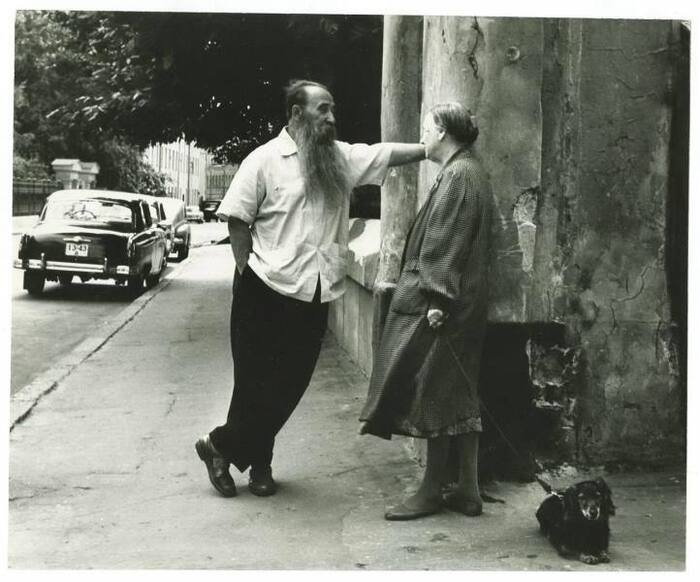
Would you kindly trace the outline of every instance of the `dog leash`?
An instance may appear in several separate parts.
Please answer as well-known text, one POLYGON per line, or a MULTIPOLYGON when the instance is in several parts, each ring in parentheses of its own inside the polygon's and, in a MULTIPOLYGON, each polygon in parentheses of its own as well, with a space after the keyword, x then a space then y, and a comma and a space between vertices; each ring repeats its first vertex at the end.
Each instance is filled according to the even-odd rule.
MULTIPOLYGON (((496 421, 493 416, 485 405, 482 398, 478 396, 480 405, 483 410, 504 441, 516 456, 516 458, 522 458, 521 452, 512 444, 496 421)), ((548 483, 539 477, 531 467, 527 467, 528 476, 537 482, 547 494, 556 496, 562 499, 562 495, 548 483)), ((444 338, 459 370, 466 381, 470 381, 448 336, 444 334, 444 338)), ((535 459, 531 458, 532 464, 536 466, 538 471, 541 472, 544 470, 540 463, 535 459)))
MULTIPOLYGON (((502 439, 511 450, 515 454, 516 458, 523 458, 522 453, 513 445, 499 425, 484 403, 483 399, 477 394, 481 408, 486 414, 492 424, 500 435, 502 439)), ((467 382, 471 382, 470 381, 448 336, 444 335, 443 337, 446 342, 456 364, 462 375, 467 382)), ((543 483, 532 470, 531 467, 527 467, 528 476, 537 481, 544 487, 543 483)), ((540 472, 542 468, 536 459, 532 459, 532 462, 540 472)))

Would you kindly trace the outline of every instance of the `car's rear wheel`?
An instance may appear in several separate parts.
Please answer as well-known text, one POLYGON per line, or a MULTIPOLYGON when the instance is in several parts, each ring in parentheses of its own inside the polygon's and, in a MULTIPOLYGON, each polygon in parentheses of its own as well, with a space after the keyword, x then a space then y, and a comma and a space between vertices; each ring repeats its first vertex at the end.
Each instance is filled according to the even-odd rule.
POLYGON ((73 279, 73 275, 71 274, 59 274, 58 278, 60 285, 65 286, 67 286, 71 285, 73 279))
POLYGON ((155 287, 158 283, 162 275, 166 262, 166 257, 164 257, 159 270, 157 273, 146 276, 146 285, 148 289, 155 287))
POLYGON ((178 252, 178 260, 181 261, 185 260, 189 255, 189 251, 190 249, 189 244, 189 240, 187 240, 183 245, 179 247, 178 252))
POLYGON ((42 293, 44 287, 45 281, 45 276, 41 273, 26 271, 25 274, 25 288, 30 295, 38 295, 42 293))
POLYGON ((156 286, 159 282, 162 270, 146 277, 146 286, 149 290, 150 289, 156 286))
POLYGON ((141 274, 129 276, 127 283, 127 288, 130 294, 135 296, 139 294, 143 290, 144 282, 144 276, 141 274))

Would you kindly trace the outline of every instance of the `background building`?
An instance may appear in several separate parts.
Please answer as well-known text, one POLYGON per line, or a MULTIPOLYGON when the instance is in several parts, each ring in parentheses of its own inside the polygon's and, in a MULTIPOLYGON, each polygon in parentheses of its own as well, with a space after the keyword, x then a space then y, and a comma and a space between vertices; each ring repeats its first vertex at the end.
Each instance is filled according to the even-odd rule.
POLYGON ((213 157, 206 150, 199 148, 193 143, 188 143, 181 139, 174 142, 165 144, 157 143, 146 148, 144 152, 144 160, 156 170, 169 177, 169 183, 166 189, 168 195, 184 201, 188 205, 196 205, 205 194, 207 183, 206 173, 213 157))
POLYGON ((60 182, 64 189, 83 189, 94 188, 96 184, 96 180, 100 169, 98 164, 94 162, 85 162, 78 159, 55 159, 52 163, 52 168, 56 177, 56 181, 60 182))
POLYGON ((238 163, 234 165, 226 164, 213 164, 208 166, 206 173, 206 184, 205 199, 210 200, 221 200, 226 192, 231 182, 239 167, 238 163))

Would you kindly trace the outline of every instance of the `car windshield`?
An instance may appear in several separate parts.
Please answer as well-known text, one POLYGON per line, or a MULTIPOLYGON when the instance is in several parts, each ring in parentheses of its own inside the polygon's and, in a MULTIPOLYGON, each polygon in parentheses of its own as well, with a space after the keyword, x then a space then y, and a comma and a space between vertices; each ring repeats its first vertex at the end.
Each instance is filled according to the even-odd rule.
POLYGON ((130 228, 133 222, 133 211, 126 202, 90 198, 85 199, 59 200, 49 201, 42 216, 43 221, 55 220, 82 224, 93 227, 125 229, 130 228))

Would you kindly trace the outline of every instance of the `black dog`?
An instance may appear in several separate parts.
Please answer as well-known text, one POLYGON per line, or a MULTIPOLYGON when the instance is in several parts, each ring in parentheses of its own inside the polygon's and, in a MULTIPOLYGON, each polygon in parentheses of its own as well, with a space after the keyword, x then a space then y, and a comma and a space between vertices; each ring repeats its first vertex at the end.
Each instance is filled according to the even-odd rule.
POLYGON ((575 557, 587 564, 595 564, 609 561, 608 551, 610 534, 609 517, 615 514, 615 508, 613 504, 609 487, 602 478, 580 482, 560 492, 553 490, 551 486, 538 478, 538 481, 549 495, 542 502, 536 513, 541 532, 546 535, 559 554, 564 557, 575 557))

